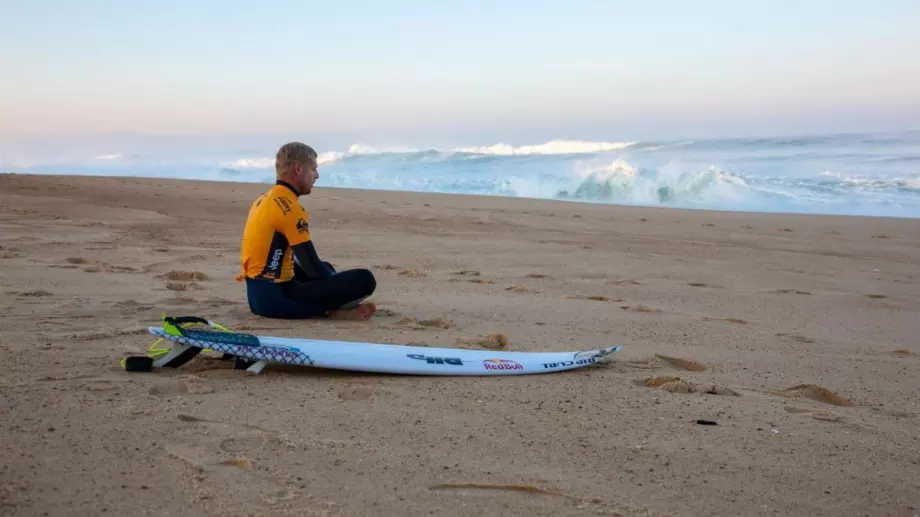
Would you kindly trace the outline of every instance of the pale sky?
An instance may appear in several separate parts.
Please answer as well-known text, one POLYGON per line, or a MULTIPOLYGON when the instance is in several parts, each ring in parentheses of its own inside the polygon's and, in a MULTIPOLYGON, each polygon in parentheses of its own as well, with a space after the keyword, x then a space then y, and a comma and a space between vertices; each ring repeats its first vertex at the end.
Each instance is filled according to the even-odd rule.
POLYGON ((0 135, 90 133, 120 131, 167 134, 287 134, 292 133, 431 136, 484 135, 481 142, 556 138, 621 139, 920 129, 920 0, 686 1, 525 1, 521 0, 257 1, 0 0, 0 135))

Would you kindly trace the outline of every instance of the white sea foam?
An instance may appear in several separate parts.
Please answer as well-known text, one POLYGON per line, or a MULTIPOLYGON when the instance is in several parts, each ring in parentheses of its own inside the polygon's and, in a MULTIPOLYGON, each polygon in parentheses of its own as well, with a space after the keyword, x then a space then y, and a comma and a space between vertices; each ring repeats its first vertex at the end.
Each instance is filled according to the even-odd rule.
POLYGON ((640 150, 646 152, 651 152, 678 147, 680 147, 693 144, 693 141, 687 141, 683 142, 669 144, 665 144, 654 146, 650 146, 641 148, 640 150))
POLYGON ((453 151, 464 153, 509 156, 532 155, 553 155, 599 153, 623 150, 636 144, 636 142, 595 142, 572 140, 554 140, 541 144, 533 145, 513 146, 503 143, 482 147, 466 147, 457 149, 453 151))
POLYGON ((224 162, 223 165, 228 168, 235 169, 266 169, 273 168, 275 163, 275 157, 265 157, 263 158, 245 158, 224 162))
POLYGON ((422 150, 406 146, 390 146, 380 147, 359 143, 350 145, 345 155, 363 155, 386 154, 406 154, 422 152, 422 150))
MULTIPOLYGON (((260 157, 258 158, 242 158, 234 160, 222 162, 222 166, 231 169, 274 169, 275 165, 275 157, 260 157)), ((320 165, 334 162, 342 157, 344 153, 336 152, 327 152, 319 154, 316 164, 320 165)))

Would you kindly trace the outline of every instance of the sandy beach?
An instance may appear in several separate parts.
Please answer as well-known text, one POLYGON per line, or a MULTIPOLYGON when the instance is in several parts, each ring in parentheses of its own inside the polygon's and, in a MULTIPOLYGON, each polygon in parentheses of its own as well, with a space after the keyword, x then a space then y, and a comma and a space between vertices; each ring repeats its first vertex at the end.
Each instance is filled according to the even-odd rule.
POLYGON ((376 315, 369 321, 272 321, 249 314, 243 284, 236 282, 241 231, 249 204, 268 185, 147 179, 10 175, 0 175, 0 351, 0 514, 7 516, 485 516, 912 516, 920 514, 920 228, 919 220, 708 212, 470 196, 419 194, 321 188, 303 199, 319 254, 338 268, 367 267, 377 276, 376 315), (232 362, 201 356, 178 370, 132 373, 119 367, 122 357, 145 353, 162 314, 203 316, 233 329, 272 335, 470 348, 490 333, 507 336, 509 351, 556 351, 624 344, 611 364, 551 375, 488 378, 408 377, 269 366, 257 377, 232 368, 232 362))

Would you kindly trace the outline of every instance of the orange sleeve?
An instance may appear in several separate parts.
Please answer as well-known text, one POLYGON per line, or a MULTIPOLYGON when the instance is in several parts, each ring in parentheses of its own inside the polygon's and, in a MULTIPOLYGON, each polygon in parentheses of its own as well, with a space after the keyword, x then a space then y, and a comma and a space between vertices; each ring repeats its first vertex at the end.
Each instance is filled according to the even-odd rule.
POLYGON ((275 201, 284 205, 284 207, 281 211, 281 231, 287 239, 290 246, 294 246, 311 240, 308 221, 308 217, 302 206, 297 202, 292 202, 285 198, 276 198, 275 201))

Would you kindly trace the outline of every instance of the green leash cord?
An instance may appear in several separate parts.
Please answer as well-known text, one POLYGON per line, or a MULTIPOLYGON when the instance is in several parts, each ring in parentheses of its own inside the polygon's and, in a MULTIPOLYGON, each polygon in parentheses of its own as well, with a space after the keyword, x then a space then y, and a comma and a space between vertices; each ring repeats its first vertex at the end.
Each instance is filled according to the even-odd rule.
MULTIPOLYGON (((173 334, 169 328, 177 325, 183 328, 196 325, 203 325, 212 327, 225 332, 232 333, 233 331, 221 325, 211 322, 196 321, 187 323, 173 323, 168 321, 164 312, 162 319, 164 323, 164 327, 168 333, 173 334)), ((169 352, 171 348, 163 348, 157 346, 166 339, 164 338, 159 338, 149 347, 146 356, 155 361, 169 352)), ((120 360, 120 365, 122 369, 127 369, 126 365, 128 358, 125 357, 120 360)), ((204 349, 204 351, 214 351, 210 349, 204 349)))

